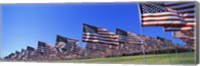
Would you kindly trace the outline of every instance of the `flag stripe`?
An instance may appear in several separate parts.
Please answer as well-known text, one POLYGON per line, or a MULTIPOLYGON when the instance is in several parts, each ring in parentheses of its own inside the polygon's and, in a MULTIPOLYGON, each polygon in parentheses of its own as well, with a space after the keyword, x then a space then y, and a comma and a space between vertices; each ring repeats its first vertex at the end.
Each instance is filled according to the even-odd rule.
POLYGON ((182 28, 178 27, 165 27, 165 31, 190 31, 194 30, 193 27, 180 27, 182 28))
POLYGON ((161 19, 159 20, 164 19, 181 19, 177 16, 162 16, 164 17, 160 16, 154 16, 156 17, 152 16, 154 17, 142 17, 146 19, 142 19, 144 20, 154 20, 161 19))
POLYGON ((180 19, 177 19, 173 18, 171 19, 161 19, 157 20, 159 19, 155 19, 149 20, 150 19, 146 20, 141 20, 144 22, 152 22, 153 21, 157 22, 162 21, 180 21, 180 19))
POLYGON ((115 39, 103 38, 94 37, 90 37, 86 38, 87 37, 83 37, 83 39, 87 39, 98 40, 98 39, 101 40, 108 41, 117 42, 119 40, 115 39))
POLYGON ((95 39, 91 40, 87 39, 83 39, 84 42, 94 43, 92 42, 97 43, 107 44, 110 45, 110 44, 113 45, 118 45, 118 42, 112 42, 99 40, 93 40, 95 39))

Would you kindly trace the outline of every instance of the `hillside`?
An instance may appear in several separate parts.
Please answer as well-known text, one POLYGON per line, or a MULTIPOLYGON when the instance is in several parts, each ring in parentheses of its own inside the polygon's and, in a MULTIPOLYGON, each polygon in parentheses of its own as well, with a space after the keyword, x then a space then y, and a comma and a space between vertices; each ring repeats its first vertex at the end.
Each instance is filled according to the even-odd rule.
MULTIPOLYGON (((169 59, 171 59, 171 64, 194 64, 195 62, 195 58, 194 60, 195 56, 194 53, 189 52, 187 53, 179 53, 175 54, 177 53, 170 54, 170 56, 167 54, 158 54, 150 55, 146 55, 147 63, 148 64, 169 64, 169 59)), ((63 62, 78 63, 106 63, 121 64, 143 64, 144 62, 143 63, 144 58, 143 55, 139 55, 137 56, 131 56, 117 57, 103 58, 87 59, 70 60, 54 61, 55 62, 63 62)))

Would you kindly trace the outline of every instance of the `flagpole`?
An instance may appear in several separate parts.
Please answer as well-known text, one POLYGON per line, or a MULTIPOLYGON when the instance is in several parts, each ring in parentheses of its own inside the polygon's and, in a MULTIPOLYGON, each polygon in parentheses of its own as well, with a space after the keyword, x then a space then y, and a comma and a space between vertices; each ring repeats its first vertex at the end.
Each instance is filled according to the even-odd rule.
MULTIPOLYGON (((141 17, 141 12, 140 14, 141 10, 140 12, 140 6, 138 2, 138 14, 139 12, 138 16, 139 14, 140 26, 140 33, 142 37, 143 35, 142 31, 142 27, 141 24, 142 26, 141 17)), ((144 42, 142 41, 145 41, 141 39, 142 49, 143 54, 144 58, 144 64, 146 64, 146 56, 145 51, 144 42)))
MULTIPOLYGON (((177 44, 174 48, 176 49, 174 49, 175 51, 176 57, 178 57, 178 54, 177 47, 178 49, 177 44)), ((171 35, 174 36, 174 32, 171 32, 171 35)), ((179 61, 181 60, 179 59, 178 59, 179 61)))
MULTIPOLYGON (((168 53, 169 61, 170 65, 171 64, 171 60, 169 48, 169 43, 168 45, 165 39, 164 42, 166 44, 167 44, 168 53)), ((166 36, 166 34, 164 33, 165 38, 166 36)))
MULTIPOLYGON (((0 20, 0 27, 1 25, 0 30, 0 46, 1 48, 3 43, 2 42, 2 33, 3 35, 2 30, 2 25, 3 27, 2 22, 3 24, 2 20, 3 22, 2 18, 3 14, 2 16, 2 10, 1 10, 0 11, 0 15, 1 13, 0 20)), ((4 49, 0 48, 0 56, 2 56, 3 52, 2 54, 2 50, 4 49)), ((2 60, 4 60, 6 59, 2 57, 2 60)), ((1 6, 0 9, 3 9, 2 8, 1 6)))

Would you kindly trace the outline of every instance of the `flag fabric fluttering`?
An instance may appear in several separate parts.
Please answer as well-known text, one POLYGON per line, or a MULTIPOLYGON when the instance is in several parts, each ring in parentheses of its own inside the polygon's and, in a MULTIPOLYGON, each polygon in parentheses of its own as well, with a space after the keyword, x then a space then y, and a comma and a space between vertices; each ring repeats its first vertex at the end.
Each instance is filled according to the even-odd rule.
POLYGON ((116 29, 116 33, 119 37, 119 42, 128 43, 128 32, 125 31, 118 28, 116 29))
POLYGON ((171 26, 175 26, 184 25, 187 23, 182 21, 181 20, 177 13, 176 12, 172 12, 167 9, 164 4, 165 3, 153 3, 149 2, 147 3, 140 3, 141 16, 142 20, 142 26, 166 26, 164 27, 171 26))
POLYGON ((47 43, 40 41, 38 43, 38 47, 37 51, 41 53, 41 54, 45 54, 43 53, 48 54, 52 54, 56 52, 55 47, 47 43))
POLYGON ((23 57, 25 55, 25 51, 27 50, 23 49, 21 51, 21 56, 23 57))
POLYGON ((67 50, 71 50, 76 46, 74 45, 78 43, 78 40, 68 38, 58 35, 57 36, 56 43, 57 41, 56 46, 59 50, 60 51, 62 51, 62 49, 67 50))
POLYGON ((121 42, 131 44, 140 43, 141 40, 140 39, 139 41, 140 37, 137 37, 137 35, 130 32, 125 31, 121 29, 117 28, 116 31, 116 33, 119 37, 119 42, 121 42))
POLYGON ((26 54, 27 52, 28 56, 33 55, 35 55, 35 48, 31 47, 32 46, 27 46, 27 47, 26 51, 27 49, 26 54))
POLYGON ((38 44, 37 51, 41 53, 42 53, 46 52, 47 48, 46 50, 46 43, 39 41, 38 40, 38 44))
POLYGON ((19 59, 21 57, 21 53, 18 51, 16 51, 15 54, 17 55, 16 59, 19 59))
POLYGON ((140 3, 140 7, 142 20, 142 25, 145 26, 156 26, 173 27, 185 27, 183 26, 188 27, 193 26, 195 25, 191 24, 195 22, 194 15, 195 17, 194 12, 195 9, 194 8, 195 3, 193 2, 181 2, 175 3, 177 2, 168 3, 170 2, 162 3, 163 2, 157 3, 153 3, 150 2, 146 3, 140 3))
POLYGON ((8 58, 9 57, 11 59, 13 59, 15 55, 16 54, 13 53, 9 54, 8 58))
POLYGON ((186 24, 182 26, 175 26, 165 27, 165 31, 194 31, 194 27, 196 23, 195 14, 195 2, 165 2, 164 4, 168 10, 169 11, 177 13, 179 17, 181 20, 181 21, 186 22, 186 24))
POLYGON ((107 30, 103 28, 92 26, 87 24, 83 24, 83 31, 84 33, 83 34, 82 41, 85 42, 96 44, 102 44, 109 45, 113 45, 117 46, 119 44, 118 40, 118 36, 115 34, 111 32, 110 32, 107 30))
MULTIPOLYGON (((142 26, 163 26, 165 31, 172 31, 182 33, 182 34, 186 33, 190 32, 189 33, 194 34, 195 24, 196 26, 195 9, 195 2, 158 2, 156 3, 148 2, 146 3, 141 3, 139 4, 140 6, 142 22, 142 26)), ((192 38, 194 37, 188 36, 187 38, 183 36, 187 35, 185 34, 178 37, 181 39, 187 40, 192 38)))
POLYGON ((33 47, 29 46, 27 46, 27 51, 34 51, 35 49, 33 47))

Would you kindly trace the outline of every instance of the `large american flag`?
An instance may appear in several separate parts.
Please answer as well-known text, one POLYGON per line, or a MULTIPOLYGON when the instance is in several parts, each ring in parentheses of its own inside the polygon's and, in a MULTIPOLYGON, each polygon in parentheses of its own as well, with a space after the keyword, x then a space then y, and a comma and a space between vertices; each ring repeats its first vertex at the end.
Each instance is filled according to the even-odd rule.
POLYGON ((96 44, 100 44, 111 45, 117 46, 119 44, 118 40, 118 36, 115 34, 111 32, 110 32, 107 30, 103 28, 98 27, 89 25, 87 24, 83 24, 83 31, 84 33, 83 34, 82 41, 85 42, 96 44))
POLYGON ((194 12, 195 8, 194 9, 195 3, 193 2, 176 2, 154 3, 149 2, 147 3, 140 3, 140 8, 142 15, 141 13, 142 21, 142 25, 145 26, 164 26, 166 31, 172 31, 176 30, 174 31, 183 30, 193 30, 193 26, 195 25, 195 16, 194 12))

